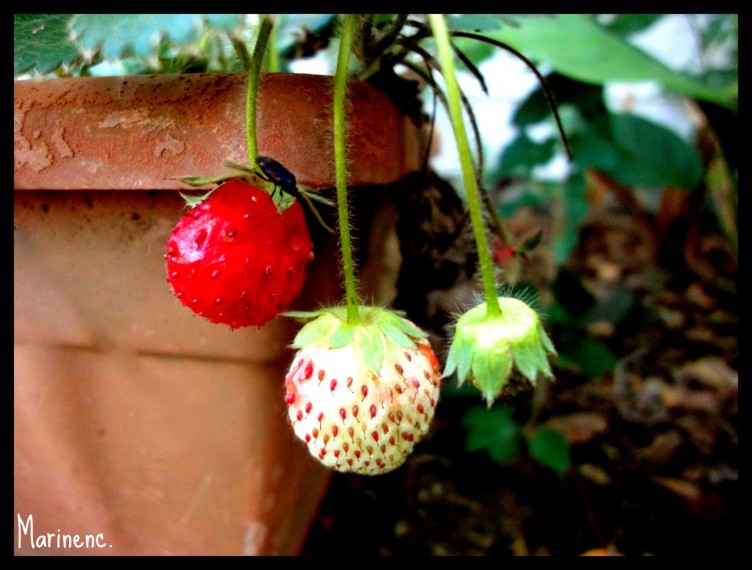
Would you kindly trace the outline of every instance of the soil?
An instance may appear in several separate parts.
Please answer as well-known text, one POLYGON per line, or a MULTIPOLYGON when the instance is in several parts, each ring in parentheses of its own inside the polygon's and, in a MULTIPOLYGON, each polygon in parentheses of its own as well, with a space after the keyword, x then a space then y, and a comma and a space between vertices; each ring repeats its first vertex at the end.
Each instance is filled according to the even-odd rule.
MULTIPOLYGON (((482 403, 477 391, 456 389, 448 378, 431 432, 417 447, 404 466, 389 474, 371 477, 337 473, 311 529, 303 556, 378 556, 433 555, 468 556, 547 556, 592 555, 727 556, 741 553, 738 424, 737 263, 713 216, 685 197, 667 201, 657 214, 631 210, 607 197, 591 198, 591 213, 581 225, 577 245, 563 266, 555 267, 546 239, 524 261, 506 269, 522 282, 534 284, 541 299, 556 299, 587 324, 577 329, 557 321, 546 325, 561 355, 586 338, 599 340, 615 356, 613 364, 594 376, 571 359, 555 361, 555 380, 538 382, 537 387, 493 406, 512 405, 517 419, 528 428, 544 425, 560 431, 570 444, 571 465, 561 476, 523 449, 503 462, 494 461, 483 451, 467 451, 463 419, 468 411, 482 403)), ((508 224, 513 232, 551 223, 550 213, 522 209, 508 224)))

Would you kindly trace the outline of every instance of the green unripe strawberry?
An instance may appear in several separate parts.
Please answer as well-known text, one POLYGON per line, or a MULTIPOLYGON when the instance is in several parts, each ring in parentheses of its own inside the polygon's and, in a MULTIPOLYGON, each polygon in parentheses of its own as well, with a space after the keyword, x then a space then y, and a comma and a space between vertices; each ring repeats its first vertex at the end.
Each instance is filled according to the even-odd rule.
POLYGON ((501 314, 489 315, 485 302, 467 311, 457 321, 455 335, 448 355, 444 376, 449 376, 456 371, 460 385, 468 379, 480 390, 489 407, 509 383, 515 369, 533 385, 536 381, 539 373, 551 377, 552 373, 547 353, 555 355, 555 350, 543 327, 537 312, 524 302, 513 297, 498 297, 501 314))

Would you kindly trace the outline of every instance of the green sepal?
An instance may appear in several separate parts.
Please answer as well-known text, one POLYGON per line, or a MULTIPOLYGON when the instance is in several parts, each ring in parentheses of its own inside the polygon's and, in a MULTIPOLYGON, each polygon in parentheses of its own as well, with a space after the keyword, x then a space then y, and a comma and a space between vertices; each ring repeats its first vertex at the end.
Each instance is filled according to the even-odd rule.
POLYGON ((232 173, 216 176, 205 177, 203 176, 194 176, 190 175, 173 177, 172 179, 180 181, 190 186, 196 187, 200 187, 208 185, 217 184, 238 177, 238 173, 232 173))
POLYGON ((535 383, 538 369, 538 361, 535 342, 530 339, 525 339, 511 345, 511 350, 515 365, 521 374, 527 378, 531 383, 535 383))
POLYGON ((427 337, 427 333, 426 333, 408 321, 400 317, 405 316, 401 313, 391 312, 389 314, 389 324, 395 326, 407 335, 415 339, 422 339, 427 337))
POLYGON ((405 348, 410 348, 414 346, 415 342, 404 332, 390 322, 386 322, 381 327, 384 334, 393 342, 405 348))
POLYGON ((334 349, 341 348, 350 343, 355 332, 355 328, 347 323, 340 323, 338 327, 334 331, 329 342, 329 348, 334 349))
POLYGON ((495 398, 499 396, 510 377, 512 369, 512 359, 506 350, 495 352, 486 352, 477 354, 473 360, 472 367, 474 385, 481 391, 483 397, 486 401, 489 408, 491 407, 495 398))
POLYGON ((553 356, 557 356, 557 352, 552 342, 547 334, 545 330, 541 325, 540 327, 539 334, 545 350, 552 354, 553 356))
POLYGON ((457 345, 457 372, 460 386, 468 377, 472 367, 473 357, 474 355, 472 349, 464 339, 460 339, 460 341, 457 345))
POLYGON ((473 357, 472 347, 460 335, 455 335, 448 354, 445 369, 443 376, 448 377, 456 371, 458 379, 458 385, 461 386, 467 378, 470 371, 473 357))
MULTIPOLYGON (((444 371, 442 376, 447 377, 451 376, 457 368, 457 355, 456 342, 451 342, 450 349, 448 353, 444 371)), ((460 384, 464 381, 460 380, 460 384)))
POLYGON ((368 367, 376 374, 380 374, 381 368, 389 343, 406 348, 413 348, 417 339, 425 338, 426 334, 395 311, 376 306, 359 306, 361 321, 355 324, 347 321, 347 306, 335 306, 321 309, 313 312, 301 311, 288 311, 282 314, 302 321, 311 320, 300 329, 291 346, 296 350, 315 343, 325 343, 331 349, 343 348, 353 343, 368 367))
POLYGON ((360 326, 356 333, 356 340, 357 346, 363 358, 368 366, 376 375, 380 374, 384 356, 384 335, 380 329, 369 326, 360 326))
POLYGON ((549 376, 553 376, 547 353, 556 354, 552 343, 546 334, 535 310, 519 299, 508 297, 498 297, 501 315, 488 315, 487 303, 482 303, 464 313, 458 320, 454 337, 447 359, 444 377, 456 372, 460 386, 468 379, 478 388, 489 407, 504 391, 512 376, 514 368, 533 386, 539 373, 549 376))
POLYGON ((297 334, 292 344, 292 348, 299 349, 311 344, 317 343, 334 332, 337 322, 327 315, 324 314, 303 326, 297 334))
POLYGON ((286 317, 293 318, 299 321, 309 321, 321 315, 323 311, 297 311, 294 310, 290 311, 286 311, 280 314, 286 317))
POLYGON ((207 199, 211 194, 213 190, 205 193, 197 196, 193 195, 186 194, 181 192, 179 194, 189 208, 192 208, 198 205, 207 199))

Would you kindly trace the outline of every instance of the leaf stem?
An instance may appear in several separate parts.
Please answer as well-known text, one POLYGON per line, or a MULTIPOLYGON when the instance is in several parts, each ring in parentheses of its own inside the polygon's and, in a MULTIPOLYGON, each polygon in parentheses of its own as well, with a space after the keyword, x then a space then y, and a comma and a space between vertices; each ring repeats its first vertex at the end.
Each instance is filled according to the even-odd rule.
POLYGON ((246 125, 247 147, 250 167, 255 167, 255 161, 258 153, 257 149, 256 128, 256 103, 258 94, 260 77, 262 66, 264 56, 273 25, 272 20, 267 16, 263 16, 248 71, 248 81, 246 105, 246 125))
POLYGON ((350 231, 347 192, 345 100, 347 87, 348 61, 352 44, 356 19, 356 15, 347 14, 343 17, 340 34, 340 41, 334 88, 333 117, 334 144, 337 204, 343 272, 344 276, 347 312, 347 323, 356 324, 360 322, 360 316, 358 310, 358 299, 350 231))
POLYGON ((487 307, 487 315, 492 318, 501 314, 501 309, 498 301, 493 262, 487 237, 480 202, 480 195, 474 170, 471 151, 463 120, 461 98, 456 76, 451 43, 443 14, 428 14, 437 47, 438 57, 444 77, 450 117, 457 145, 467 197, 469 212, 478 254, 487 307))

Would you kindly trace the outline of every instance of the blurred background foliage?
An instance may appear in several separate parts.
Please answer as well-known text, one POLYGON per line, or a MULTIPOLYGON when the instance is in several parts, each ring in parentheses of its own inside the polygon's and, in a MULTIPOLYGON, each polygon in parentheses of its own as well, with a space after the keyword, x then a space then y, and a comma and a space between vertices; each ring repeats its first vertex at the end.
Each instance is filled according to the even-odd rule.
MULTIPOLYGON (((581 222, 607 199, 615 199, 617 206, 659 225, 679 196, 689 197, 714 216, 718 231, 737 254, 738 158, 734 147, 738 110, 738 16, 734 14, 683 14, 694 32, 694 55, 689 66, 677 70, 637 46, 633 38, 665 19, 663 14, 611 14, 499 15, 467 14, 447 17, 452 30, 491 39, 497 45, 466 36, 455 36, 455 46, 461 67, 487 91, 479 66, 499 52, 498 41, 532 61, 547 81, 517 103, 511 119, 512 140, 483 164, 483 182, 498 217, 506 221, 525 208, 554 215, 555 221, 547 237, 553 257, 550 296, 540 298, 547 324, 555 329, 559 369, 573 369, 594 380, 613 368, 621 356, 589 331, 606 314, 614 327, 634 315, 635 301, 631 291, 619 287, 596 299, 565 265, 579 242, 581 222), (690 137, 639 114, 607 105, 606 88, 612 83, 652 83, 690 116, 694 126, 690 137), (563 174, 555 179, 539 177, 540 168, 566 155, 552 112, 548 94, 554 96, 571 154, 563 174)), ((261 15, 198 14, 14 14, 14 75, 17 79, 165 73, 236 72, 244 70, 243 45, 252 46, 261 15)), ((374 14, 364 19, 355 53, 353 74, 384 89, 406 113, 415 113, 415 105, 429 116, 432 40, 421 15, 374 14), (423 79, 423 90, 410 92, 392 88, 401 76, 423 79)), ((502 401, 491 409, 471 406, 464 420, 467 451, 483 451, 499 463, 525 451, 561 475, 569 468, 569 447, 562 435, 547 427, 535 427, 535 409, 502 401)), ((266 70, 295 72, 297 62, 318 58, 331 73, 335 66, 337 14, 279 14, 276 19, 266 70)), ((542 284, 525 282, 508 262, 525 262, 525 252, 520 243, 503 243, 510 288, 538 291, 542 284)), ((446 395, 458 398, 478 394, 447 381, 446 395)))

